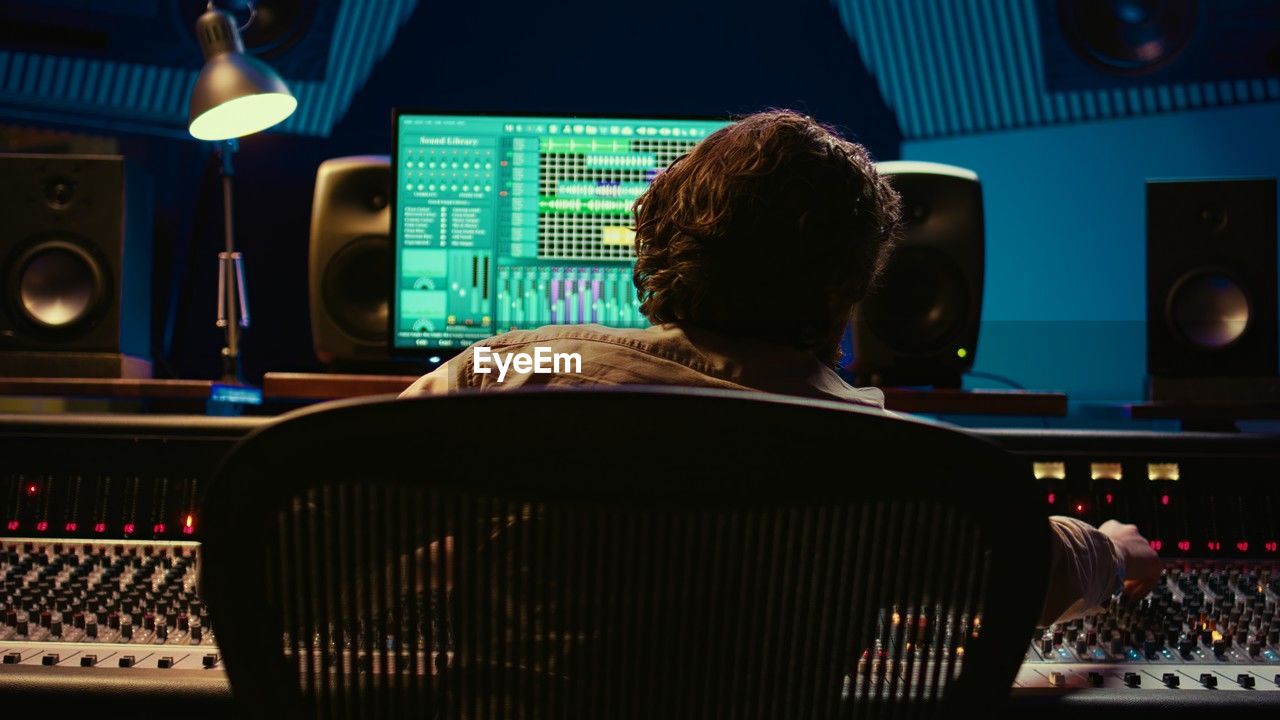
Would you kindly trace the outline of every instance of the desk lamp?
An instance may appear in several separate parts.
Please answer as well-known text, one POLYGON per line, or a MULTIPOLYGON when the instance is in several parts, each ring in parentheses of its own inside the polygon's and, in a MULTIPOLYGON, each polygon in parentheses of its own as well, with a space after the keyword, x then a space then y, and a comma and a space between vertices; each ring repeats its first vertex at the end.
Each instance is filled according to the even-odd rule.
POLYGON ((225 249, 219 255, 217 326, 225 330, 225 345, 222 351, 223 380, 234 383, 241 380, 239 331, 248 328, 249 320, 242 259, 234 244, 232 205, 233 156, 238 147, 238 138, 265 130, 285 120, 297 108, 297 101, 279 75, 265 63, 245 53, 239 27, 228 12, 217 9, 211 1, 196 23, 195 29, 205 62, 193 88, 189 103, 189 133, 197 139, 216 143, 223 183, 225 249))

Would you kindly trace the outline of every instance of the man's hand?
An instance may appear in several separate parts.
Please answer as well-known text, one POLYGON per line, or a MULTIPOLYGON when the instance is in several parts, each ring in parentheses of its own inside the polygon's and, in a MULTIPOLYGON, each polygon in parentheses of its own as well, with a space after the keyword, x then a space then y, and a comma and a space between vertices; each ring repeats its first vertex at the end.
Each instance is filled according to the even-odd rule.
POLYGON ((1147 539, 1142 536, 1135 525, 1120 523, 1114 520, 1108 520, 1097 529, 1109 538, 1125 563, 1124 593, 1127 597, 1135 599, 1143 597, 1153 589, 1158 581, 1161 570, 1161 565, 1158 555, 1151 547, 1147 539))

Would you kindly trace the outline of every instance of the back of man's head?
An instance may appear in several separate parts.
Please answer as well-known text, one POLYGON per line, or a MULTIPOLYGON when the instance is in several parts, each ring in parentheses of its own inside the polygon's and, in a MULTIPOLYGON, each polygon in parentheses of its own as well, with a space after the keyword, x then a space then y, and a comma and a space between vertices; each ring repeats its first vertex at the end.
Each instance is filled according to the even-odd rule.
POLYGON ((634 273, 643 312, 653 323, 676 322, 812 350, 822 361, 835 362, 838 341, 853 304, 860 300, 883 265, 899 227, 899 197, 877 173, 866 149, 804 115, 788 111, 770 111, 752 115, 713 134, 659 175, 636 203, 637 260, 634 273))

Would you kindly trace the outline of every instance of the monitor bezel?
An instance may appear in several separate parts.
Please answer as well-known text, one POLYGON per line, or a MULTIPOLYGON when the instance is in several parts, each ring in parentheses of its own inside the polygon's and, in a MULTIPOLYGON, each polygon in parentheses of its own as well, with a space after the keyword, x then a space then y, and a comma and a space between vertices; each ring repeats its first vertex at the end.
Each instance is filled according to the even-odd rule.
POLYGON ((399 121, 402 116, 427 116, 456 117, 463 116, 482 117, 559 118, 615 120, 663 120, 719 122, 732 123, 741 118, 736 115, 663 114, 645 113, 637 114, 592 112, 586 113, 541 111, 537 112, 517 112, 502 110, 465 111, 412 107, 393 107, 392 112, 391 133, 392 137, 391 168, 392 175, 388 196, 390 224, 387 230, 391 248, 392 260, 388 280, 388 317, 386 338, 389 358, 416 361, 433 358, 432 365, 438 364, 463 352, 472 344, 456 348, 396 347, 396 312, 399 251, 396 225, 398 218, 398 183, 395 179, 399 164, 399 121))

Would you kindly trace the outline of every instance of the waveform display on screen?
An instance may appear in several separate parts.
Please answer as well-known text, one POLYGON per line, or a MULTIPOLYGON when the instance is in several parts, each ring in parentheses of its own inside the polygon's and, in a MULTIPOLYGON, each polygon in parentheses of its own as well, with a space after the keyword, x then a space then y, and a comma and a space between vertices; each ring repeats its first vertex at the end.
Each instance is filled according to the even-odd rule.
POLYGON ((509 266, 500 268, 497 281, 497 327, 501 331, 559 324, 596 323, 614 327, 645 327, 649 322, 640 314, 630 265, 598 267, 509 266))
POLYGON ((634 243, 632 205, 659 173, 697 143, 692 139, 608 138, 543 137, 539 142, 538 153, 539 177, 537 258, 579 260, 628 260, 634 257, 634 243))

